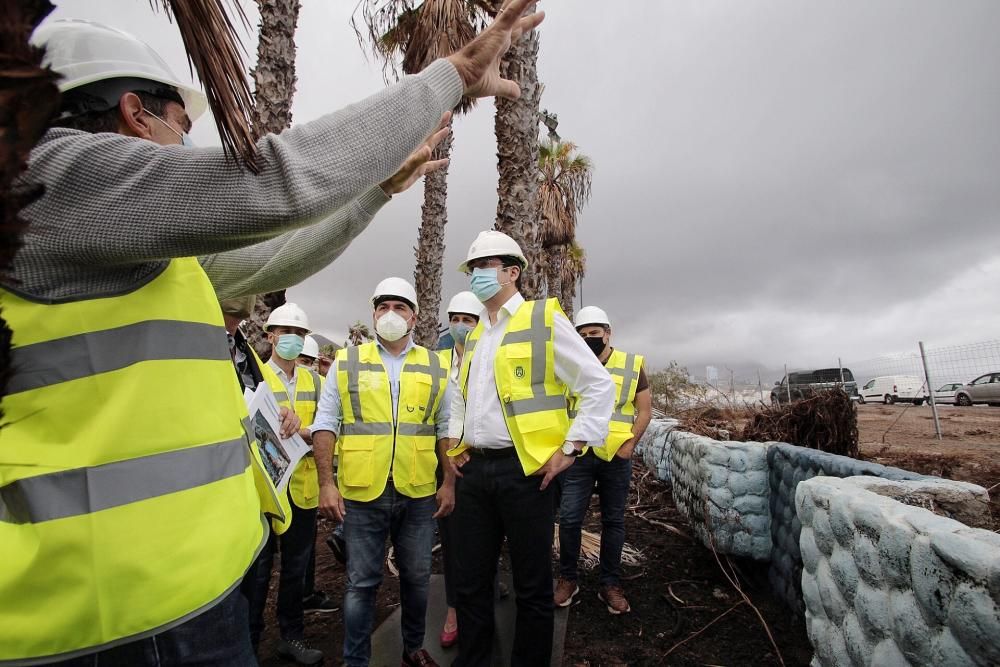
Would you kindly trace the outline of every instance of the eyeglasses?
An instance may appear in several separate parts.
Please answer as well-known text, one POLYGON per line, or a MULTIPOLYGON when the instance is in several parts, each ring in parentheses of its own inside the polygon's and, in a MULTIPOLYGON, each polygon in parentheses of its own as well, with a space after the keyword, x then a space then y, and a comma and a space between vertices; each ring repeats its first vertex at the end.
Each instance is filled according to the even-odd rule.
POLYGON ((505 267, 502 261, 494 258, 484 258, 469 261, 466 266, 467 266, 466 274, 471 274, 473 270, 478 269, 494 268, 501 270, 510 267, 505 267))

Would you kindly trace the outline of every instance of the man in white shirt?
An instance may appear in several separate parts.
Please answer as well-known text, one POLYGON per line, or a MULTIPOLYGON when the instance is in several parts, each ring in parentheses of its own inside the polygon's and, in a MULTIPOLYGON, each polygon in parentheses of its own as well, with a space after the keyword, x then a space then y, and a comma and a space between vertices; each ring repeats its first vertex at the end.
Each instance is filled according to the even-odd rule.
POLYGON ((527 301, 518 293, 517 281, 528 263, 516 241, 498 231, 485 231, 478 236, 459 270, 471 275, 470 289, 486 306, 478 325, 468 336, 457 386, 452 386, 449 430, 450 458, 462 482, 458 486, 454 518, 460 568, 456 591, 461 642, 457 666, 489 665, 494 632, 493 584, 501 545, 506 538, 511 559, 517 603, 517 617, 511 665, 541 665, 550 663, 554 612, 551 558, 555 504, 554 478, 573 464, 585 445, 601 446, 605 440, 616 393, 610 376, 568 321, 555 299, 527 301), (566 402, 567 394, 579 394, 578 413, 571 427, 566 402))

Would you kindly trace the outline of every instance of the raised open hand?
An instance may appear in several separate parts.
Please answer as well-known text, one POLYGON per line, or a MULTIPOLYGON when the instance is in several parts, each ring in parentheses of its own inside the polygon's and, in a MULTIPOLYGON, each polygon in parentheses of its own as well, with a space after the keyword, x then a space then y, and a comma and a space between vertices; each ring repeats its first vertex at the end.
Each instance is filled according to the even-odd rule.
POLYGON ((538 0, 507 0, 492 23, 462 49, 448 57, 459 73, 465 86, 464 94, 472 98, 496 96, 514 99, 520 97, 520 88, 516 82, 502 78, 499 71, 500 61, 512 43, 520 39, 523 34, 532 30, 544 20, 544 12, 525 14, 538 0))

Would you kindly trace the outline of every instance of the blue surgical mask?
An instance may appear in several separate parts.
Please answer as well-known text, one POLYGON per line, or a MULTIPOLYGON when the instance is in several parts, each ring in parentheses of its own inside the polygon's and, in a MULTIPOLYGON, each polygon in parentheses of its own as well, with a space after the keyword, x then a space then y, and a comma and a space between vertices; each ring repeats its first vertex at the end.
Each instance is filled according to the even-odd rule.
POLYGON ((463 323, 457 323, 455 324, 451 324, 449 328, 452 337, 456 344, 464 345, 467 337, 473 328, 463 323))
POLYGON ((175 134, 179 136, 181 140, 181 144, 186 147, 194 147, 194 143, 190 136, 187 132, 179 132, 162 118, 144 109, 143 111, 157 120, 175 134))
POLYGON ((295 334, 281 334, 278 338, 275 349, 279 357, 289 361, 296 360, 302 351, 304 344, 304 338, 295 334))
POLYGON ((470 289, 477 298, 484 303, 501 291, 502 285, 498 282, 498 268, 474 268, 470 280, 470 289))

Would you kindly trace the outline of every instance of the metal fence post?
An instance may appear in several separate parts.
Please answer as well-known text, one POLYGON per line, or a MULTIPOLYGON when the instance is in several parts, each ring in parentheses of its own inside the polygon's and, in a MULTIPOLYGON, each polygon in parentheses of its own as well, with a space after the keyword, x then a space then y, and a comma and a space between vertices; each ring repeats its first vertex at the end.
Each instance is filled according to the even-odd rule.
POLYGON ((790 384, 790 380, 787 369, 787 364, 784 365, 785 378, 788 402, 791 403, 792 399, 791 397, 790 384))
POLYGON ((934 391, 932 382, 928 367, 927 358, 923 341, 918 341, 925 376, 925 380, 927 384, 930 404, 932 409, 933 417, 937 438, 939 441, 943 439, 938 413, 937 406, 934 395, 934 391))

